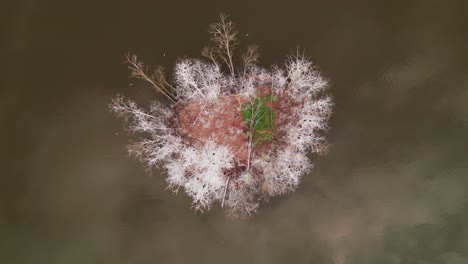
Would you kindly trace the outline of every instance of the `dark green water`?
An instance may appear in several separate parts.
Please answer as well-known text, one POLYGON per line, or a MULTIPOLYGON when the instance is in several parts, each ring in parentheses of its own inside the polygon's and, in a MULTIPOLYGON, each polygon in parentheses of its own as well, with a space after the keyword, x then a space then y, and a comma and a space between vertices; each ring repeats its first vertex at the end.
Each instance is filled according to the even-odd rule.
POLYGON ((235 1, 53 1, 17 0, 2 4, 1 43, 2 52, 0 87, 1 152, 0 195, 0 263, 206 263, 417 264, 468 264, 468 115, 468 1, 458 1, 284 1, 245 2, 235 1), (129 51, 138 55, 146 62, 171 68, 178 57, 195 57, 208 41, 207 25, 216 21, 218 11, 230 14, 241 34, 241 41, 260 44, 263 65, 279 64, 299 45, 331 81, 336 107, 331 123, 329 154, 317 161, 314 174, 305 176, 297 192, 276 199, 261 207, 258 215, 249 221, 226 220, 219 208, 205 215, 195 214, 189 209, 190 201, 183 193, 175 196, 166 191, 163 177, 156 170, 150 178, 141 165, 126 155, 125 147, 130 137, 124 133, 120 121, 105 110, 111 97, 120 93, 141 102, 158 98, 149 88, 128 78, 123 56, 129 51))

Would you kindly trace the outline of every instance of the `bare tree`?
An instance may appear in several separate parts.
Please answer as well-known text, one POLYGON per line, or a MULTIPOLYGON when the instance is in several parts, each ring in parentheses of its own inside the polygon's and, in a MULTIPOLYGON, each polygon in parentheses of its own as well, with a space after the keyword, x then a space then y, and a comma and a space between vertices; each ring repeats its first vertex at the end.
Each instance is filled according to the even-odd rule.
POLYGON ((234 53, 235 46, 238 44, 237 39, 237 33, 234 29, 234 26, 232 22, 228 20, 226 15, 222 14, 220 16, 220 22, 212 24, 210 27, 209 32, 212 36, 211 39, 214 44, 214 46, 205 49, 202 54, 214 62, 216 62, 216 58, 218 58, 225 63, 228 68, 233 78, 235 75, 235 69, 233 61, 234 53))
POLYGON ((170 100, 174 103, 177 102, 177 98, 173 92, 174 89, 170 83, 166 79, 164 73, 163 68, 160 67, 156 68, 153 74, 149 75, 147 67, 144 66, 142 62, 138 61, 137 56, 127 54, 127 63, 129 63, 129 68, 131 71, 131 76, 136 78, 141 79, 149 83, 159 92, 166 96, 170 100))
POLYGON ((242 56, 243 66, 243 75, 245 76, 249 68, 253 67, 258 61, 259 56, 258 51, 258 45, 250 45, 248 48, 246 53, 242 56))

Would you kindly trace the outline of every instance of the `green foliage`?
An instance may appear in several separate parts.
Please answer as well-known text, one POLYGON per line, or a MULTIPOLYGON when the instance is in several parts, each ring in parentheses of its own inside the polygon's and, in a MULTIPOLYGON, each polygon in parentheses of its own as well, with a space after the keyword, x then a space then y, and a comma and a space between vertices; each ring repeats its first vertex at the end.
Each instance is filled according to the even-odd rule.
POLYGON ((268 101, 276 101, 278 97, 270 95, 260 98, 255 98, 252 104, 243 104, 241 110, 243 118, 243 122, 251 129, 247 132, 250 137, 250 131, 253 131, 253 142, 259 143, 270 140, 273 136, 274 132, 274 125, 275 113, 267 104, 268 101))

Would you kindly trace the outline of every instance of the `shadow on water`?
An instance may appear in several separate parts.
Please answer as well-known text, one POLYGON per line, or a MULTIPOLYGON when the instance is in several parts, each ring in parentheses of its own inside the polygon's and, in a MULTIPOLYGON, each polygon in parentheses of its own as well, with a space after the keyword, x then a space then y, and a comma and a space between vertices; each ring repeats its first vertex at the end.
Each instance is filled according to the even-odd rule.
POLYGON ((316 1, 308 3, 186 3, 81 1, 73 3, 25 0, 15 2, 4 28, 5 40, 2 44, 7 52, 0 102, 4 161, 0 187, 0 259, 2 263, 190 263, 385 263, 468 263, 467 151, 468 137, 468 77, 465 2, 461 1, 396 1, 384 4, 371 1, 320 3, 316 1), (197 56, 208 39, 207 26, 216 19, 218 11, 229 13, 241 32, 242 40, 261 44, 262 64, 279 63, 299 44, 331 80, 336 105, 329 136, 331 148, 329 154, 317 160, 314 172, 304 177, 297 192, 275 199, 262 206, 258 215, 246 222, 224 218, 219 208, 203 215, 190 212, 190 201, 182 192, 175 196, 164 190, 166 185, 158 170, 149 177, 140 164, 126 155, 125 146, 129 138, 122 129, 120 122, 105 110, 110 98, 119 92, 138 100, 157 99, 150 89, 128 79, 123 57, 128 50, 135 53, 148 63, 158 63, 170 68, 178 56, 197 56))

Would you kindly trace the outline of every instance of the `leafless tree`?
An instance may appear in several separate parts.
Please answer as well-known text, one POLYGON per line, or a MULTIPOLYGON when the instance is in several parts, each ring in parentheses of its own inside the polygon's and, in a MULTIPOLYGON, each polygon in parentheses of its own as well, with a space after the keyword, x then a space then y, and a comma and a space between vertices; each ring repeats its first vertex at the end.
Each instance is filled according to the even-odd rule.
POLYGON ((248 48, 246 53, 242 56, 243 66, 243 73, 244 77, 245 75, 249 69, 250 68, 254 66, 258 61, 259 57, 258 50, 258 45, 250 45, 248 48))
POLYGON ((175 103, 177 100, 177 98, 173 92, 174 89, 171 84, 167 81, 165 77, 163 68, 159 67, 154 70, 153 74, 148 74, 148 70, 146 66, 144 66, 142 62, 138 60, 137 55, 131 55, 127 54, 127 63, 129 64, 129 68, 131 72, 131 76, 136 78, 141 79, 151 84, 157 91, 161 93, 168 98, 171 102, 175 103))
POLYGON ((236 45, 238 44, 237 39, 237 33, 234 29, 233 22, 229 21, 227 16, 221 13, 220 17, 220 21, 211 25, 209 31, 214 46, 203 49, 202 55, 208 58, 215 63, 219 58, 227 66, 232 77, 236 76, 235 75, 235 68, 233 60, 234 56, 234 50, 236 45))

